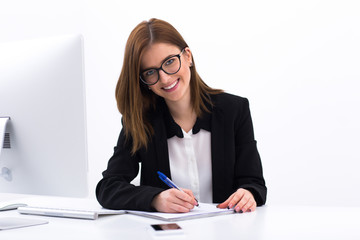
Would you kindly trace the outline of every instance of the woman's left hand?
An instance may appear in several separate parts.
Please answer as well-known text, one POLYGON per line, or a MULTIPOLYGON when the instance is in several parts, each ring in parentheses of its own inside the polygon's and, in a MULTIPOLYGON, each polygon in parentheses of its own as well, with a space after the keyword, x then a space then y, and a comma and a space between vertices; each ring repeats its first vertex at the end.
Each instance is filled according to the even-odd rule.
POLYGON ((219 208, 234 208, 235 211, 240 213, 247 212, 247 211, 251 212, 255 211, 257 205, 255 200, 251 192, 245 189, 241 188, 239 188, 236 192, 231 195, 226 201, 222 203, 217 206, 219 208))

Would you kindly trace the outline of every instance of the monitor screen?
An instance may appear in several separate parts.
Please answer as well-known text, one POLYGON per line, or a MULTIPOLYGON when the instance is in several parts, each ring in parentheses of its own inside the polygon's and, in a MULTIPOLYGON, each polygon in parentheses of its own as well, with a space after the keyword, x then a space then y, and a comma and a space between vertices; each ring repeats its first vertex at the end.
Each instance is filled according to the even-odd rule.
POLYGON ((15 42, 0 43, 0 114, 5 130, 2 139, 0 155, 0 192, 46 195, 77 197, 84 197, 88 195, 87 172, 87 149, 85 99, 83 53, 83 39, 81 35, 71 35, 15 42))

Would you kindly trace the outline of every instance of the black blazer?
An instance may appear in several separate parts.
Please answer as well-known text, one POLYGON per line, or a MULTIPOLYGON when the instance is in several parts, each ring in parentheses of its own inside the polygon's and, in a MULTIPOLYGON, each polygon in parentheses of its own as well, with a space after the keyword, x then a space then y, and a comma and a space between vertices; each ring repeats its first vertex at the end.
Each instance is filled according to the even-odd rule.
MULTIPOLYGON (((198 132, 200 127, 211 131, 212 176, 213 180, 213 203, 220 203, 224 201, 239 188, 245 188, 253 194, 258 206, 265 204, 267 191, 263 175, 261 162, 254 137, 253 128, 249 107, 248 99, 224 93, 210 96, 213 104, 211 113, 205 113, 198 119, 193 129, 194 133, 198 132)), ((152 199, 159 193, 168 187, 158 178, 157 171, 161 171, 171 179, 168 153, 167 138, 177 135, 182 135, 180 127, 174 122, 163 99, 159 98, 156 110, 149 113, 149 119, 155 131, 147 148, 140 149, 134 156, 130 155, 131 145, 131 140, 125 141, 124 129, 122 129, 113 155, 109 161, 107 169, 103 173, 103 179, 97 184, 96 195, 99 202, 103 207, 111 209, 128 209, 150 211, 155 211, 151 206, 152 199), (138 175, 140 161, 142 164, 140 186, 135 186, 129 183, 138 175)))

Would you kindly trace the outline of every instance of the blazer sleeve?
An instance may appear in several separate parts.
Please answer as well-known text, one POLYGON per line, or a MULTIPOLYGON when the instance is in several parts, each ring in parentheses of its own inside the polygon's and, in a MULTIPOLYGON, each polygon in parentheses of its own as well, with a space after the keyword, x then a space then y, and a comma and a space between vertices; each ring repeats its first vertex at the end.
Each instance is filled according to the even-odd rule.
POLYGON ((257 143, 254 138, 254 134, 252 120, 249 107, 249 103, 247 99, 243 98, 243 103, 239 109, 240 110, 238 116, 235 121, 236 121, 235 130, 235 150, 236 154, 235 171, 235 183, 237 188, 243 188, 249 190, 253 195, 258 206, 265 204, 266 200, 267 190, 265 183, 260 156, 257 147, 257 143))
POLYGON ((117 146, 114 149, 114 154, 109 160, 107 168, 103 173, 103 177, 97 185, 96 190, 96 196, 100 204, 104 207, 110 209, 138 210, 145 211, 155 211, 155 209, 151 207, 151 203, 154 197, 165 189, 149 186, 135 186, 129 183, 137 176, 139 169, 139 162, 141 161, 139 154, 131 155, 130 148, 131 150, 131 141, 125 139, 124 129, 122 129, 118 140, 117 146))

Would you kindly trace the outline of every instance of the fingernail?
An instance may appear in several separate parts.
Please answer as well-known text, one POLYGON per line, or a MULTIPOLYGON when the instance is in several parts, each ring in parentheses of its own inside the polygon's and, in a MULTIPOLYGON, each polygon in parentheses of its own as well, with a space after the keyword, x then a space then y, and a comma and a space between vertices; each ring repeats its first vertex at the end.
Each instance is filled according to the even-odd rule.
POLYGON ((227 209, 230 209, 228 205, 227 209))
POLYGON ((238 212, 243 213, 243 211, 241 210, 238 212))

